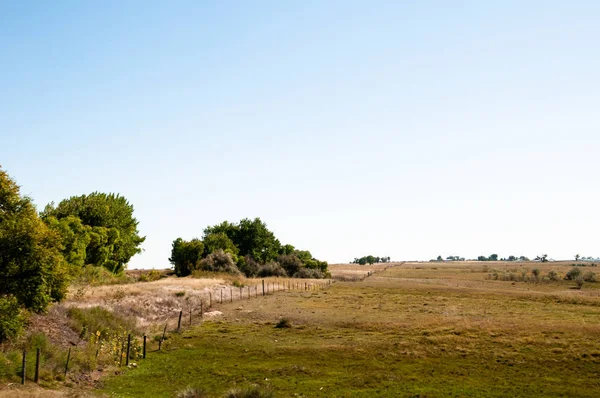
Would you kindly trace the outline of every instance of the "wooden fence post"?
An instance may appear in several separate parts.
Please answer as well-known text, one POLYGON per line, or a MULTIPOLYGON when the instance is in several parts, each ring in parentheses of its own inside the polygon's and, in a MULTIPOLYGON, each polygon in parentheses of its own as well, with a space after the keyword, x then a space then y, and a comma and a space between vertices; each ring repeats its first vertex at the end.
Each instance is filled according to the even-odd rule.
POLYGON ((180 311, 178 320, 178 324, 177 331, 180 332, 181 330, 181 323, 182 315, 183 311, 181 309, 180 311))
POLYGON ((126 357, 126 366, 129 366, 130 357, 131 339, 131 334, 128 334, 127 348, 126 357))
POLYGON ((220 302, 222 305, 223 301, 223 289, 221 289, 220 294, 220 302))
POLYGON ((189 312, 189 324, 191 327, 192 323, 192 310, 190 307, 189 312))
POLYGON ((69 362, 70 360, 71 348, 69 348, 66 364, 65 369, 64 375, 66 381, 66 378, 68 370, 69 362))
POLYGON ((147 358, 146 357, 146 351, 147 337, 145 334, 143 337, 143 359, 147 358))
POLYGON ((40 359, 40 355, 41 351, 40 348, 37 348, 36 353, 36 360, 35 371, 35 375, 34 379, 35 383, 38 383, 39 381, 39 375, 40 359))
POLYGON ((265 296, 265 283, 263 278, 262 283, 262 295, 265 296))
POLYGON ((159 341, 159 351, 160 351, 162 347, 162 343, 164 340, 168 324, 168 318, 164 328, 162 337, 161 338, 159 341))
POLYGON ((21 383, 21 384, 25 384, 26 376, 26 351, 24 348, 23 353, 22 364, 21 383))

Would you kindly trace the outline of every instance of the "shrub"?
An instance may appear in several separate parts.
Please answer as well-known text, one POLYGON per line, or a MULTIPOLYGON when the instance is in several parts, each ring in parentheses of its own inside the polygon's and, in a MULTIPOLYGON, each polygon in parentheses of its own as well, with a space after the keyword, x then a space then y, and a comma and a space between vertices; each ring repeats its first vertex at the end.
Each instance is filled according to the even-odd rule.
POLYGON ((550 271, 549 271, 547 275, 550 281, 558 281, 559 279, 559 277, 556 271, 552 270, 550 271))
POLYGON ((258 271, 257 276, 262 277, 267 277, 272 276, 283 277, 287 276, 286 271, 281 267, 279 263, 273 261, 266 264, 260 266, 258 271))
POLYGON ((206 271, 217 272, 223 272, 237 275, 241 273, 240 272, 235 263, 231 254, 220 249, 210 254, 199 262, 199 269, 206 271))
POLYGON ((238 262, 239 269, 248 277, 253 277, 257 276, 258 272, 259 272, 260 264, 256 261, 249 255, 244 257, 239 257, 238 262))
POLYGON ((295 278, 316 279, 322 279, 326 277, 326 276, 321 270, 317 269, 301 268, 297 273, 292 276, 295 278))
POLYGON ((581 289, 583 286, 584 282, 583 278, 580 277, 576 279, 576 285, 578 289, 581 289))
POLYGON ((162 278, 162 275, 160 271, 154 269, 147 272, 145 272, 141 273, 138 279, 139 282, 149 282, 158 280, 162 278))
POLYGON ((20 307, 16 297, 12 296, 0 296, 0 343, 6 340, 13 339, 19 336, 21 333, 25 324, 26 319, 23 311, 20 307))
POLYGON ((591 271, 587 271, 582 277, 584 281, 589 282, 596 282, 596 280, 595 273, 591 271))
POLYGON ((281 318, 275 326, 275 328, 280 328, 278 329, 285 328, 291 328, 292 326, 291 322, 286 318, 281 318))
POLYGON ((531 272, 533 277, 536 279, 538 279, 540 275, 540 270, 536 268, 534 268, 531 272))
POLYGON ((581 270, 578 268, 574 268, 571 268, 567 273, 565 277, 566 280, 576 280, 581 274, 581 270))
POLYGON ((282 255, 278 256, 277 260, 281 267, 286 271, 288 275, 293 275, 297 273, 303 266, 302 262, 296 255, 290 254, 292 255, 282 255))

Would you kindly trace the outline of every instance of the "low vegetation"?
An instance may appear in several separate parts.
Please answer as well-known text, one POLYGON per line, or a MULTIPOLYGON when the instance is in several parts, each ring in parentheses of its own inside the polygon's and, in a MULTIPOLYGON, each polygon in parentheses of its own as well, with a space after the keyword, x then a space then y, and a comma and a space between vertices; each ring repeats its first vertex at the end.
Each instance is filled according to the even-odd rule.
MULTIPOLYGON (((594 397, 600 394, 595 375, 600 362, 600 343, 596 338, 600 330, 600 298, 595 285, 587 290, 569 290, 573 282, 563 279, 571 267, 567 264, 537 266, 540 277, 553 270, 561 277, 552 283, 523 284, 487 279, 489 271, 477 263, 455 263, 439 264, 405 263, 377 272, 376 276, 357 283, 335 283, 331 288, 308 292, 289 292, 245 302, 222 305, 225 318, 205 322, 170 338, 168 351, 150 354, 148 359, 123 375, 107 379, 103 391, 124 397, 147 396, 168 396, 185 389, 193 379, 201 385, 207 397, 222 397, 233 388, 242 389, 258 388, 280 396, 328 397, 333 396, 429 396, 477 396, 494 397, 517 396, 571 396, 594 397), (290 328, 275 328, 283 319, 290 321, 290 328)), ((494 265, 500 270, 529 265, 510 263, 494 265)), ((335 275, 344 275, 343 266, 329 266, 335 275)), ((349 265, 350 273, 359 266, 349 265)), ((531 267, 527 275, 536 274, 531 267)))

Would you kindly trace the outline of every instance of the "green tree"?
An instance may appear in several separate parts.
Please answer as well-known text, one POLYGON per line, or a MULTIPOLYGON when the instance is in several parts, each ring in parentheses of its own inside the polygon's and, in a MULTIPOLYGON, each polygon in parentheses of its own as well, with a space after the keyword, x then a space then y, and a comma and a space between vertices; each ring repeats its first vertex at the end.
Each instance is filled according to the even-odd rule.
POLYGON ((203 240, 204 248, 204 257, 218 250, 222 250, 231 253, 236 260, 239 250, 232 241, 225 233, 220 232, 218 233, 212 233, 205 236, 203 240))
POLYGON ((259 218, 252 220, 246 218, 241 220, 238 224, 226 222, 210 227, 207 227, 204 231, 205 238, 212 234, 225 234, 234 244, 238 248, 240 256, 250 256, 256 260, 263 264, 275 260, 280 253, 281 249, 281 243, 259 218))
POLYGON ((185 241, 181 238, 178 238, 172 242, 172 247, 171 256, 169 260, 174 267, 175 274, 180 277, 190 275, 193 270, 197 269, 204 253, 204 243, 198 239, 193 239, 190 241, 185 241))
POLYGON ((6 172, 0 169, 0 295, 15 297, 19 304, 34 311, 44 311, 50 302, 61 300, 65 296, 69 278, 68 267, 60 252, 61 245, 60 236, 48 227, 39 217, 34 206, 29 198, 20 196, 19 188, 6 172))
POLYGON ((91 227, 83 225, 80 219, 74 216, 69 216, 59 220, 55 217, 51 216, 46 218, 46 224, 53 230, 59 233, 61 237, 61 252, 65 260, 71 265, 73 272, 77 272, 77 270, 82 268, 86 263, 86 254, 87 248, 92 239, 91 231, 91 227))
POLYGON ((73 217, 80 218, 82 225, 89 227, 81 232, 81 242, 87 239, 84 235, 89 234, 89 241, 86 251, 85 263, 104 267, 115 273, 122 272, 133 255, 141 252, 140 246, 146 239, 139 235, 137 219, 133 217, 133 206, 123 197, 119 195, 95 192, 88 195, 74 196, 60 202, 57 207, 50 203, 42 213, 42 219, 51 224, 53 217, 60 221, 66 218, 73 217))

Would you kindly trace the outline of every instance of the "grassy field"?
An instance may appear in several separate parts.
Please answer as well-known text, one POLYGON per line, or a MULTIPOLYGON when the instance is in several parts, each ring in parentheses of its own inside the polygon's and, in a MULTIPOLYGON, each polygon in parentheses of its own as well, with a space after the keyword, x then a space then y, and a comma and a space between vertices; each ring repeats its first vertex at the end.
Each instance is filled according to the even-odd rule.
POLYGON ((149 352, 148 359, 139 362, 138 368, 125 371, 122 375, 105 379, 102 393, 119 397, 169 397, 190 385, 202 387, 209 396, 222 397, 229 389, 256 386, 273 392, 275 396, 337 397, 372 396, 441 397, 569 396, 600 397, 600 298, 596 283, 587 283, 579 290, 573 281, 517 282, 490 279, 493 271, 522 273, 539 267, 542 276, 552 269, 564 275, 570 267, 566 264, 492 264, 470 263, 436 264, 406 263, 377 273, 361 282, 337 282, 327 289, 309 292, 283 292, 267 297, 221 305, 222 318, 205 322, 179 334, 173 334, 161 352, 149 352), (288 319, 293 327, 278 329, 273 327, 282 318, 288 319))

